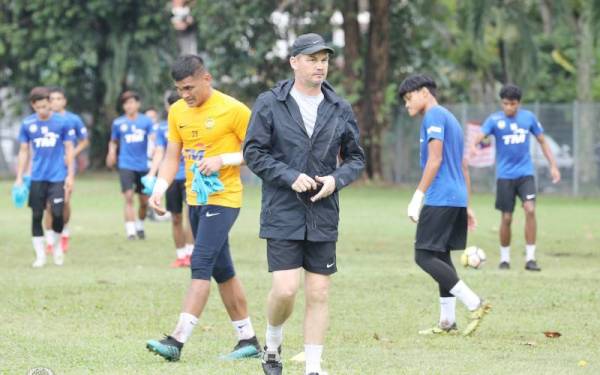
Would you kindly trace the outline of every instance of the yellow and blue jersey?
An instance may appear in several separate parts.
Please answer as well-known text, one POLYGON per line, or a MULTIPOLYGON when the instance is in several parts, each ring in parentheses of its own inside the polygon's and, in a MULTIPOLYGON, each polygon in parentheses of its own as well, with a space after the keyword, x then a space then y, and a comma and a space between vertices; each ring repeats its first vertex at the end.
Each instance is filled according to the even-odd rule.
MULTIPOLYGON (((169 110, 168 123, 168 141, 182 144, 182 151, 185 162, 187 204, 192 205, 198 205, 195 194, 191 188, 193 177, 191 166, 205 157, 217 156, 226 153, 241 152, 241 146, 244 140, 250 116, 250 111, 248 107, 234 98, 213 89, 211 96, 200 107, 189 107, 183 99, 174 103, 169 110)), ((209 196, 207 204, 236 208, 241 207, 243 190, 240 175, 240 166, 225 166, 219 170, 219 178, 224 186, 224 190, 209 196)))

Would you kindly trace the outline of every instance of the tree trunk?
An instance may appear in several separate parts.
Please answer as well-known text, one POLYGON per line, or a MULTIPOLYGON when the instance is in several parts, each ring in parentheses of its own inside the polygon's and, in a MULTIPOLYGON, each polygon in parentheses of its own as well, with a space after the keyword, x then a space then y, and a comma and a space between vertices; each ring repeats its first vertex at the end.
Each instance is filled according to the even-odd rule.
POLYGON ((365 147, 367 162, 367 172, 369 177, 379 181, 383 176, 382 151, 382 141, 383 133, 389 125, 389 119, 384 114, 385 95, 389 72, 389 32, 390 28, 389 13, 390 0, 370 0, 369 5, 371 20, 369 27, 367 57, 365 63, 365 90, 362 104, 365 124, 367 141, 365 147))
POLYGON ((359 0, 342 0, 340 3, 344 21, 342 26, 344 33, 345 42, 343 56, 344 54, 344 62, 343 71, 345 78, 343 82, 344 89, 347 95, 352 95, 359 98, 352 103, 355 115, 357 119, 361 135, 365 135, 365 124, 361 109, 361 97, 360 93, 362 88, 361 69, 360 70, 361 60, 361 38, 358 20, 359 6, 359 0))
MULTIPOLYGON (((340 0, 339 3, 344 20, 342 28, 343 28, 345 41, 344 50, 344 63, 343 70, 345 78, 343 84, 346 94, 357 98, 351 103, 359 127, 361 139, 361 144, 367 153, 370 142, 370 131, 369 124, 365 117, 365 112, 364 77, 363 72, 364 60, 361 54, 362 37, 357 17, 360 10, 359 5, 360 0, 340 0)), ((367 159, 367 169, 370 164, 367 159)), ((366 176, 370 177, 369 172, 366 176)))
POLYGON ((511 81, 508 64, 509 62, 509 58, 506 44, 501 37, 497 42, 499 53, 501 65, 502 73, 502 83, 505 84, 510 83, 511 81))
POLYGON ((544 35, 548 37, 552 34, 553 28, 553 20, 551 7, 548 0, 539 0, 539 8, 543 26, 543 31, 544 35))
POLYGON ((577 100, 582 102, 578 125, 579 127, 579 148, 577 151, 577 156, 579 160, 581 175, 577 176, 584 185, 584 190, 586 184, 590 184, 596 181, 597 173, 597 169, 594 158, 594 136, 596 122, 594 116, 594 107, 591 103, 592 99, 592 85, 594 70, 594 60, 595 44, 593 10, 593 3, 591 2, 583 2, 581 11, 577 20, 578 30, 577 37, 578 47, 577 70, 577 100))

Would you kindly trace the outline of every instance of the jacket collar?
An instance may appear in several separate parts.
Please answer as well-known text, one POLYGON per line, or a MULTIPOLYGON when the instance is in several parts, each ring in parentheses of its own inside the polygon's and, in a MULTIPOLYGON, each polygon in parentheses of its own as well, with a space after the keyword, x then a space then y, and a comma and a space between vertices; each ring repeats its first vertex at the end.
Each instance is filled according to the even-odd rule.
MULTIPOLYGON (((276 86, 271 89, 271 90, 279 101, 286 101, 289 95, 294 83, 294 79, 289 79, 278 82, 276 86)), ((333 88, 328 81, 324 81, 321 87, 325 100, 333 104, 337 103, 342 100, 335 92, 333 88)))

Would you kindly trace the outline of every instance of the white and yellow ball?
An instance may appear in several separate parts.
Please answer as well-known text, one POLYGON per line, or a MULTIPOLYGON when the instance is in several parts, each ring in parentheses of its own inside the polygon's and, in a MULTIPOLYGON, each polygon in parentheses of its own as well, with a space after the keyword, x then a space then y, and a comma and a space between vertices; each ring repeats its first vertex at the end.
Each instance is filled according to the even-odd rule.
POLYGON ((483 249, 476 246, 471 246, 466 248, 463 252, 461 256, 461 264, 465 267, 471 267, 477 269, 482 267, 486 260, 486 255, 483 249))

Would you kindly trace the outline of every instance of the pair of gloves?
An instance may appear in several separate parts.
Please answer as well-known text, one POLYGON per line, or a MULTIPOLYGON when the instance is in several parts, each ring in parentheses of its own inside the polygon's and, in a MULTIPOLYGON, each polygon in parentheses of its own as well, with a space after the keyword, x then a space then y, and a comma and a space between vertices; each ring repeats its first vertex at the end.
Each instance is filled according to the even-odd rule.
POLYGON ((31 184, 31 180, 30 176, 24 176, 22 185, 13 185, 12 192, 12 199, 13 203, 16 208, 21 208, 25 206, 28 200, 29 193, 31 184))
POLYGON ((191 190, 197 194, 197 203, 200 205, 205 205, 208 200, 208 196, 214 193, 224 190, 224 186, 218 177, 219 175, 217 171, 209 176, 202 174, 195 163, 191 166, 191 171, 194 173, 191 190))
MULTIPOLYGON (((197 194, 197 203, 204 206, 208 200, 208 196, 216 192, 224 190, 224 186, 218 177, 218 173, 214 173, 209 176, 207 176, 200 172, 195 162, 190 169, 194 173, 191 190, 197 194)), ((152 194, 157 178, 154 176, 145 176, 141 178, 141 180, 143 186, 142 193, 148 195, 152 194)))
POLYGON ((141 178, 141 181, 143 186, 142 193, 149 196, 152 195, 152 194, 157 178, 156 176, 150 176, 146 175, 141 178))

